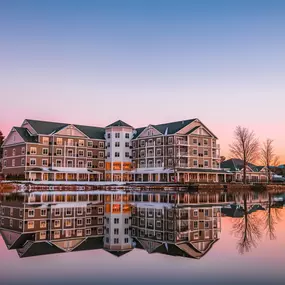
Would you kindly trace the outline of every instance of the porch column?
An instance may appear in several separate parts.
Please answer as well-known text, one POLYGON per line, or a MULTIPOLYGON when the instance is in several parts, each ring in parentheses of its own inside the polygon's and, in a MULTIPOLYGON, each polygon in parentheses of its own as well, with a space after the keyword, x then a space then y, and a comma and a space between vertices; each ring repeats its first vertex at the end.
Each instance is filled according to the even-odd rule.
POLYGON ((207 182, 209 182, 209 174, 207 172, 206 177, 207 182))
POLYGON ((53 176, 55 182, 56 180, 56 173, 54 171, 53 176))
POLYGON ((98 181, 101 181, 101 174, 99 172, 98 177, 98 181))
POLYGON ((199 182, 199 173, 197 173, 197 182, 199 182))
POLYGON ((226 174, 224 174, 224 182, 226 182, 226 174))
POLYGON ((43 177, 44 175, 42 171, 41 176, 41 181, 43 181, 43 177))
POLYGON ((90 181, 90 174, 89 173, 87 174, 88 182, 90 181))
POLYGON ((216 182, 219 182, 218 178, 218 174, 216 174, 216 182))
POLYGON ((167 173, 167 182, 169 182, 169 173, 167 173))
POLYGON ((65 180, 68 181, 68 173, 65 173, 65 180))
POLYGON ((79 181, 79 173, 76 173, 76 181, 79 181))
POLYGON ((161 174, 159 172, 158 174, 158 182, 160 182, 161 178, 161 174))

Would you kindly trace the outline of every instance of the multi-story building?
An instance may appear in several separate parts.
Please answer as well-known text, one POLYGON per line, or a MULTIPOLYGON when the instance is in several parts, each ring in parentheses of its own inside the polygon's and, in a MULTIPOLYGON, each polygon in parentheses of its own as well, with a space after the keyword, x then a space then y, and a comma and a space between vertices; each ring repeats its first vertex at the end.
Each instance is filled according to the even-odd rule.
POLYGON ((131 181, 131 167, 132 163, 131 150, 131 141, 133 134, 133 127, 119 120, 110 125, 107 126, 105 131, 106 145, 106 181, 131 181))
POLYGON ((142 128, 136 129, 132 140, 133 152, 132 150, 134 180, 143 181, 181 181, 188 182, 192 181, 201 182, 211 182, 226 181, 232 174, 220 168, 220 147, 217 141, 217 137, 198 119, 188 120, 156 125, 152 125, 142 128))
POLYGON ((31 120, 25 120, 21 127, 13 127, 11 131, 5 140, 3 146, 4 150, 3 155, 3 172, 5 176, 21 176, 22 179, 37 180, 52 180, 67 181, 89 180, 96 181, 104 179, 105 161, 105 149, 104 128, 41 121, 31 120))
POLYGON ((222 182, 230 180, 233 174, 220 168, 220 147, 217 141, 217 137, 198 119, 188 120, 156 125, 150 125, 146 127, 136 129, 124 122, 119 120, 104 128, 30 120, 25 120, 20 128, 14 126, 4 143, 3 173, 7 176, 20 175, 29 180, 48 180, 71 181, 85 180, 96 181, 105 179, 107 181, 135 181, 168 182, 172 181, 189 182, 222 182))
POLYGON ((81 193, 66 195, 59 194, 55 195, 43 194, 38 194, 22 195, 12 198, 8 196, 4 199, 0 205, 1 229, 1 234, 9 249, 17 249, 18 253, 21 257, 35 255, 39 248, 44 254, 71 251, 90 238, 103 238, 104 232, 104 208, 102 195, 81 193))

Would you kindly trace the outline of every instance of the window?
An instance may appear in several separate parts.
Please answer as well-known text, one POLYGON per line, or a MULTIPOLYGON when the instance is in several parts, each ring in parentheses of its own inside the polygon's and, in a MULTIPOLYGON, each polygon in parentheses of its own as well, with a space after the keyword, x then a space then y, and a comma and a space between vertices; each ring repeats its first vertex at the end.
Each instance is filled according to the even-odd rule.
POLYGON ((34 227, 34 221, 28 221, 28 229, 33 229, 34 227))
POLYGON ((115 138, 120 138, 120 133, 115 133, 115 138))
POLYGON ((168 139, 168 143, 171 144, 173 143, 173 137, 169 137, 168 139))
POLYGON ((109 138, 111 138, 111 134, 109 132, 107 135, 107 138, 111 139, 109 138))
POLYGON ((125 142, 125 147, 129 147, 129 142, 125 142))
POLYGON ((103 218, 101 217, 99 218, 98 219, 98 224, 103 224, 103 218))
POLYGON ((13 216, 13 208, 10 208, 10 216, 13 216))
POLYGON ((129 139, 130 138, 130 134, 128 133, 126 133, 125 136, 126 139, 129 139))
POLYGON ((78 167, 83 168, 84 166, 84 162, 82 161, 78 161, 78 167))
POLYGON ((198 222, 196 221, 194 221, 194 222, 193 226, 194 224, 194 229, 198 229, 198 222))
POLYGON ((21 150, 21 154, 24 155, 25 153, 25 147, 22 147, 21 150))
MULTIPOLYGON (((21 209, 19 210, 19 214, 21 218, 23 216, 23 209, 21 209)), ((3 214, 4 214, 4 211, 3 211, 3 214)), ((4 210, 4 209, 3 209, 4 210)))
MULTIPOLYGON (((72 233, 71 230, 67 230, 65 231, 65 235, 66 237, 71 237, 72 233)), ((59 236, 58 238, 60 238, 60 235, 59 236)), ((60 233, 59 233, 60 234, 60 233)))
POLYGON ((207 221, 205 221, 205 228, 209 228, 209 222, 207 221))
POLYGON ((195 240, 199 238, 199 233, 197 232, 194 233, 194 238, 195 240))
POLYGON ((110 157, 110 152, 108 152, 107 155, 107 157, 110 157))
POLYGON ((129 156, 129 152, 126 152, 125 155, 126 158, 130 157, 129 156))
POLYGON ((157 139, 156 141, 159 146, 161 143, 161 138, 157 138, 157 139))
POLYGON ((92 151, 88 151, 87 154, 88 157, 93 157, 93 155, 92 151))
POLYGON ((93 147, 93 142, 92 141, 88 141, 88 147, 93 147))
POLYGON ((46 221, 40 221, 40 228, 46 228, 46 221))
POLYGON ((198 161, 197 160, 193 160, 193 166, 198 166, 198 161))
POLYGON ((44 155, 48 155, 49 151, 48 148, 43 148, 42 151, 43 156, 44 155))
POLYGON ((48 145, 49 143, 49 138, 47 137, 43 137, 43 144, 48 145))
POLYGON ((99 152, 99 156, 100 158, 104 158, 104 152, 100 151, 102 152, 99 152))
POLYGON ((88 161, 87 164, 87 168, 92 168, 92 161, 88 161))
POLYGON ((161 156, 161 149, 157 149, 156 152, 157 155, 160 156, 161 156))
POLYGON ((193 155, 197 155, 198 154, 198 150, 197 149, 193 149, 193 155))
POLYGON ((31 209, 29 209, 28 212, 28 217, 34 217, 35 213, 35 211, 31 209))
POLYGON ((62 145, 63 143, 63 142, 62 138, 57 138, 56 141, 57 146, 58 145, 62 145))
POLYGON ((115 235, 119 235, 119 229, 118 228, 114 228, 114 233, 115 235))
POLYGON ((62 165, 62 161, 60 160, 56 160, 56 167, 61 167, 62 165))
POLYGON ((114 218, 114 224, 119 224, 119 218, 114 218))
POLYGON ((129 219, 127 218, 125 218, 125 224, 128 224, 129 223, 129 219))
POLYGON ((42 166, 48 166, 48 160, 46 159, 42 159, 42 166))
POLYGON ((102 228, 98 228, 97 231, 98 236, 100 233, 100 235, 103 234, 103 229, 102 228))
POLYGON ((6 167, 7 167, 7 161, 5 159, 3 162, 3 166, 6 167))
POLYGON ((82 226, 83 224, 83 220, 81 219, 77 219, 77 226, 82 226))
POLYGON ((148 136, 152 136, 153 134, 153 130, 148 130, 148 136))
MULTIPOLYGON (((35 147, 30 147, 30 154, 37 154, 37 148, 35 147)), ((15 155, 14 153, 12 154, 15 155)), ((14 148, 13 151, 14 152, 14 148)))
POLYGON ((161 226, 161 221, 157 221, 156 223, 156 227, 160 228, 161 226))
POLYGON ((204 162, 204 166, 207 167, 209 166, 209 161, 205 160, 204 162))
POLYGON ((110 142, 108 142, 107 145, 107 147, 110 147, 110 142))
POLYGON ((109 239, 110 238, 106 237, 106 243, 109 243, 109 239))
POLYGON ((172 166, 173 165, 173 161, 174 160, 170 159, 168 161, 168 166, 172 166))
POLYGON ((115 142, 115 147, 119 147, 120 146, 120 142, 115 142))
POLYGON ((60 227, 60 220, 55 220, 54 223, 54 227, 56 228, 60 227))
POLYGON ((104 162, 100 161, 98 164, 99 168, 104 168, 104 162))
POLYGON ((129 233, 129 229, 127 228, 125 228, 124 233, 126 235, 130 234, 129 233))
POLYGON ((91 234, 91 229, 86 229, 86 236, 90 236, 91 234))
POLYGON ((68 149, 67 152, 67 156, 72 157, 73 157, 73 150, 72 149, 68 149))
POLYGON ((66 210, 66 214, 67 216, 71 216, 72 214, 72 209, 68 208, 66 210))
POLYGON ((127 238, 125 238, 124 241, 125 243, 129 243, 129 239, 127 238))
POLYGON ((72 225, 72 220, 70 219, 65 219, 65 226, 67 227, 71 227, 72 225))
POLYGON ((78 215, 82 215, 83 213, 83 209, 81 208, 77 208, 77 213, 78 215))
POLYGON ((194 210, 193 212, 193 216, 196 217, 198 216, 198 210, 194 210))
POLYGON ((12 159, 12 166, 15 167, 15 159, 12 159))
POLYGON ((12 154, 14 157, 16 155, 16 151, 17 150, 13 149, 12 154))
POLYGON ((78 150, 78 156, 83 157, 84 155, 84 151, 82 150, 78 150))
POLYGON ((32 158, 30 160, 30 165, 36 165, 36 159, 32 158))
POLYGON ((99 148, 104 148, 104 142, 99 142, 99 148))
POLYGON ((114 238, 114 244, 119 244, 119 238, 114 238))
POLYGON ((23 222, 21 221, 19 221, 19 228, 22 229, 23 227, 23 222))
POLYGON ((46 239, 46 232, 40 232, 40 238, 41 240, 46 239))
POLYGON ((62 154, 62 149, 56 149, 56 155, 61 156, 62 154))
POLYGON ((47 214, 47 210, 45 209, 41 209, 41 213, 40 211, 41 215, 42 216, 46 216, 47 214))
POLYGON ((208 150, 204 150, 204 155, 207 156, 208 156, 208 150))
POLYGON ((103 207, 98 207, 98 212, 99 214, 103 214, 103 207))
POLYGON ((207 209, 206 208, 204 214, 205 212, 205 216, 209 216, 209 210, 207 209))
POLYGON ((115 152, 115 157, 120 157, 120 153, 119 152, 115 152))
POLYGON ((13 227, 13 221, 14 220, 10 219, 10 227, 13 227))
POLYGON ((170 148, 168 150, 168 155, 171 155, 169 156, 173 155, 173 150, 174 149, 170 148))
POLYGON ((84 146, 84 140, 79 140, 78 142, 78 146, 84 146))
POLYGON ((74 143, 73 139, 68 139, 67 145, 69 146, 73 146, 74 144, 74 143))
POLYGON ((205 140, 204 138, 204 145, 208 145, 208 140, 205 140))
MULTIPOLYGON (((54 237, 55 239, 59 239, 60 237, 60 231, 54 231, 54 237)), ((67 232, 69 231, 66 231, 66 235, 67 237, 67 232)))
POLYGON ((59 216, 61 212, 61 210, 57 208, 56 210, 55 208, 55 216, 59 216))
POLYGON ((69 160, 67 162, 67 167, 73 167, 73 161, 69 160))
POLYGON ((91 218, 87 218, 86 221, 86 225, 91 225, 91 218))
POLYGON ((140 143, 140 146, 143 147, 145 146, 145 141, 143 139, 140 143))
POLYGON ((193 140, 193 144, 197 144, 198 142, 198 141, 195 137, 193 140))
POLYGON ((92 213, 92 209, 93 208, 89 207, 87 208, 86 209, 86 214, 91 214, 92 213))

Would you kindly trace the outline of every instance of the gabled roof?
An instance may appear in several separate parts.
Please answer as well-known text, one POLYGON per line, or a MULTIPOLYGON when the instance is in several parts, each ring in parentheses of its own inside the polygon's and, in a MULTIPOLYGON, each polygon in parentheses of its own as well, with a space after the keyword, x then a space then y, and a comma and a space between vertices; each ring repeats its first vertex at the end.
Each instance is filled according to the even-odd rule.
POLYGON ((132 252, 132 249, 128 250, 108 250, 104 249, 104 250, 117 257, 120 257, 130 252, 131 250, 132 252))
MULTIPOLYGON (((226 168, 231 170, 229 171, 241 171, 243 168, 243 160, 234 158, 227 160, 221 163, 221 168, 226 168)), ((255 165, 250 163, 249 162, 247 166, 251 168, 254 172, 259 172, 263 167, 261 169, 255 165)))
MULTIPOLYGON (((189 124, 196 120, 197 119, 188 119, 190 120, 186 120, 173 122, 163 124, 159 124, 157 125, 151 124, 151 126, 158 130, 160 132, 165 135, 169 135, 174 134, 176 133, 189 124)), ((143 127, 141 128, 137 128, 136 131, 134 138, 137 138, 144 129, 148 127, 143 127)))
POLYGON ((105 139, 104 134, 105 136, 105 129, 100 127, 96 127, 80 125, 73 125, 77 128, 82 132, 88 136, 89 138, 94 139, 100 139, 104 140, 105 139))
POLYGON ((113 127, 111 126, 117 127, 115 126, 122 127, 131 127, 131 128, 133 127, 121 120, 119 120, 107 126, 108 127, 113 127))
POLYGON ((57 131, 69 125, 69 124, 64 123, 52 122, 47 121, 43 121, 27 119, 24 121, 27 121, 38 134, 48 135, 55 131, 57 131))
POLYGON ((38 142, 38 140, 37 136, 35 136, 31 135, 27 129, 26 128, 18 127, 13 127, 13 129, 15 129, 23 139, 26 142, 34 143, 38 142))
POLYGON ((188 132, 187 131, 186 135, 193 133, 194 131, 200 127, 201 126, 197 126, 193 128, 188 132))
MULTIPOLYGON (((49 135, 53 133, 55 133, 68 126, 72 124, 64 123, 63 123, 44 121, 43 121, 27 119, 24 121, 27 121, 37 133, 38 134, 45 135, 49 135)), ((93 139, 104 139, 105 129, 100 127, 87 126, 83 125, 78 125, 74 124, 74 126, 90 138, 93 139)))

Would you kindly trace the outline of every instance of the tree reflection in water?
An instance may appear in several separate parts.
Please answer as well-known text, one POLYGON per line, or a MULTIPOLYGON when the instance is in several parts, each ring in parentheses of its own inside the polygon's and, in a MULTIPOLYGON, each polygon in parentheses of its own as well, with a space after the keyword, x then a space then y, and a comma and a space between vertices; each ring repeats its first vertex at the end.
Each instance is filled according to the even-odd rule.
POLYGON ((264 215, 264 222, 265 226, 264 227, 266 231, 266 233, 270 240, 275 240, 276 238, 276 226, 282 219, 282 211, 281 211, 283 206, 282 205, 278 205, 278 203, 275 203, 273 199, 272 200, 272 195, 270 192, 268 195, 268 208, 264 215))
POLYGON ((237 248, 240 254, 243 254, 250 251, 253 247, 255 248, 262 236, 262 218, 256 213, 250 213, 248 207, 246 194, 243 194, 243 212, 244 214, 242 218, 235 219, 233 224, 233 228, 232 232, 238 239, 237 248))

